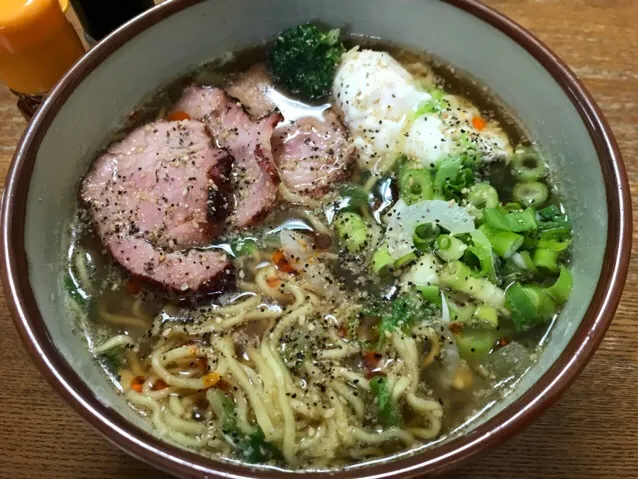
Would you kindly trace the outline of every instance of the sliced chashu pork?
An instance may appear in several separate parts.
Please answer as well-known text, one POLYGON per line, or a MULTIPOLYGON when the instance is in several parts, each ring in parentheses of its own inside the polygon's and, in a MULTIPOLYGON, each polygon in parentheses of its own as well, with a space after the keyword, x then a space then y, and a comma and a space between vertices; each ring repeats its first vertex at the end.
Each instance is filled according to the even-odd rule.
POLYGON ((184 112, 194 119, 202 120, 208 127, 219 146, 228 150, 235 159, 232 176, 235 199, 235 211, 231 221, 240 228, 254 224, 266 215, 275 206, 279 178, 272 159, 271 138, 275 127, 282 119, 281 115, 276 111, 267 116, 257 120, 250 116, 238 101, 228 96, 221 88, 203 87, 193 85, 187 88, 172 111, 184 112))
POLYGON ((288 188, 295 193, 317 197, 325 193, 332 183, 345 179, 352 163, 353 146, 348 138, 347 131, 331 108, 319 107, 309 109, 277 92, 274 88, 264 64, 258 64, 239 74, 227 89, 228 93, 239 100, 253 115, 262 116, 273 110, 277 105, 287 121, 276 129, 272 140, 273 154, 281 179, 288 188))
POLYGON ((212 146, 210 137, 203 124, 195 121, 166 122, 158 121, 136 129, 123 140, 112 145, 95 162, 83 180, 81 194, 89 209, 100 237, 115 259, 133 275, 160 285, 170 292, 179 293, 198 292, 203 293, 215 291, 231 274, 231 265, 227 256, 218 250, 198 251, 190 248, 207 245, 218 232, 230 210, 230 204, 227 198, 232 157, 226 151, 212 146))
POLYGON ((298 194, 317 197, 323 195, 334 183, 345 179, 348 175, 352 160, 353 146, 348 140, 344 127, 331 109, 324 111, 322 120, 312 117, 300 118, 290 125, 281 128, 276 131, 272 142, 274 158, 281 178, 289 189, 298 194))

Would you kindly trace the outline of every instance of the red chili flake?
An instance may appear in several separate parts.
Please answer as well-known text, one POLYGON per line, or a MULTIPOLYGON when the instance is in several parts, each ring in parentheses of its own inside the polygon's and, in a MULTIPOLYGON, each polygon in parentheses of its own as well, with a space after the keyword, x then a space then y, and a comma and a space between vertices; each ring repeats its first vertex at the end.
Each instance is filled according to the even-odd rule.
POLYGON ((385 376, 386 374, 383 370, 381 366, 381 362, 382 356, 380 353, 373 351, 368 351, 363 356, 363 361, 365 369, 365 376, 369 379, 375 376, 385 376))
POLYGON ((191 116, 187 113, 182 111, 177 111, 172 113, 167 117, 168 122, 169 121, 175 121, 190 120, 191 116))
POLYGON ((462 323, 458 322, 452 322, 449 327, 450 331, 454 334, 459 334, 462 332, 463 328, 463 327, 462 323))
POLYGON ((278 250, 273 253, 272 257, 272 261, 275 266, 281 271, 288 273, 292 273, 296 270, 288 263, 282 250, 278 250))
POLYGON ((500 348, 508 345, 511 341, 511 339, 507 338, 502 338, 498 340, 497 345, 500 348))
POLYGON ((344 338, 348 336, 348 327, 346 323, 344 322, 345 323, 341 323, 338 328, 337 331, 340 337, 344 338))
POLYGON ((168 387, 168 386, 163 380, 159 379, 153 384, 152 389, 155 391, 162 390, 168 387))
POLYGON ((138 280, 134 279, 130 279, 125 285, 125 289, 127 293, 132 295, 136 295, 141 293, 143 288, 141 284, 138 280))
POLYGON ((322 250, 326 250, 330 248, 332 246, 333 240, 331 236, 326 234, 316 234, 315 237, 315 244, 318 249, 322 250))
POLYGON ((226 392, 230 390, 231 386, 229 383, 222 379, 221 379, 216 383, 215 387, 220 390, 226 392))

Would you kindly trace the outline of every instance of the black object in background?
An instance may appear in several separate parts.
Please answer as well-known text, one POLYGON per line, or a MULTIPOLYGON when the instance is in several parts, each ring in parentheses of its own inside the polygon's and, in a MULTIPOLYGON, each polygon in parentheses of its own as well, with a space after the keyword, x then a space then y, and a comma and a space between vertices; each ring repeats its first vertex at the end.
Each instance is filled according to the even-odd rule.
POLYGON ((148 9, 154 6, 154 0, 71 0, 71 3, 87 35, 96 41, 100 40, 117 28, 131 19, 148 9))

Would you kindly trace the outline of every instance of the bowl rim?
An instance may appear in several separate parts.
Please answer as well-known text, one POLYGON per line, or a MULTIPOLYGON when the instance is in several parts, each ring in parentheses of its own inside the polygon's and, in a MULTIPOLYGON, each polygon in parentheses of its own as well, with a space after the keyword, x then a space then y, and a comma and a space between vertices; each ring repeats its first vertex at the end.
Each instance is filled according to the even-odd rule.
MULTIPOLYGON (((588 309, 573 337, 551 368, 518 399, 498 414, 465 435, 428 450, 390 462, 330 473, 335 479, 349 477, 355 472, 359 478, 411 477, 418 474, 438 472, 454 466, 476 454, 494 446, 523 429, 561 396, 582 370, 603 338, 620 300, 629 265, 632 237, 631 200, 626 172, 617 143, 609 126, 597 105, 573 72, 542 42, 514 21, 475 0, 442 0, 500 30, 534 57, 562 88, 579 113, 588 130, 597 151, 605 183, 609 221, 606 250, 600 277, 588 309)), ((173 0, 157 6, 119 28, 81 58, 61 80, 27 127, 19 143, 7 176, 1 212, 2 278, 8 305, 21 339, 41 372, 67 402, 110 441, 135 457, 173 474, 189 477, 222 477, 229 478, 272 477, 275 471, 255 470, 248 466, 220 462, 169 444, 137 427, 96 398, 58 351, 48 334, 29 282, 24 235, 28 189, 39 146, 57 113, 79 83, 111 54, 136 35, 174 13, 206 0, 173 0)), ((277 477, 299 476, 297 472, 276 472, 277 477)), ((319 477, 321 473, 302 473, 308 477, 319 477)))

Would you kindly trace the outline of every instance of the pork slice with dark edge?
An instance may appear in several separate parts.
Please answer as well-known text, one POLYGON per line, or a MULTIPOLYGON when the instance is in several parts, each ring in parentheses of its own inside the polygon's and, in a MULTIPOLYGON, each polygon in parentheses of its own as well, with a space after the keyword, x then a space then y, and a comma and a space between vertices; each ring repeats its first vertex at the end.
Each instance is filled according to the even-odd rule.
POLYGON ((326 193, 334 183, 343 180, 348 176, 353 160, 353 146, 349 140, 345 128, 331 109, 323 111, 323 119, 308 116, 300 118, 291 124, 277 129, 272 139, 273 154, 281 179, 288 188, 295 193, 308 196, 319 197, 326 193))
POLYGON ((205 126, 199 121, 158 121, 136 129, 123 140, 112 145, 95 162, 83 180, 81 194, 88 207, 101 240, 116 260, 132 274, 162 287, 171 294, 208 293, 216 291, 231 275, 231 264, 227 256, 219 250, 197 250, 193 248, 209 245, 211 240, 220 232, 231 209, 229 198, 230 174, 233 158, 227 151, 213 147, 205 126))
MULTIPOLYGON (((273 155, 281 181, 293 192, 304 196, 321 197, 336 183, 347 178, 354 160, 353 155, 354 148, 348 136, 346 129, 332 109, 325 106, 300 107, 300 103, 276 91, 270 78, 265 64, 258 64, 237 75, 226 89, 231 96, 238 99, 247 110, 254 115, 263 116, 272 111, 278 106, 286 121, 277 127, 272 138, 273 155)), ((183 97, 182 108, 194 114, 201 114, 202 108, 197 106, 207 96, 213 96, 212 89, 195 89, 183 97)))
POLYGON ((190 86, 185 91, 182 97, 174 107, 173 112, 183 112, 192 118, 201 120, 207 125, 219 146, 228 150, 235 159, 232 172, 235 209, 230 222, 241 228, 255 224, 270 212, 275 205, 279 179, 272 155, 271 140, 275 127, 282 119, 281 113, 276 111, 260 119, 253 118, 246 111, 238 100, 228 96, 223 89, 209 87, 190 86))

